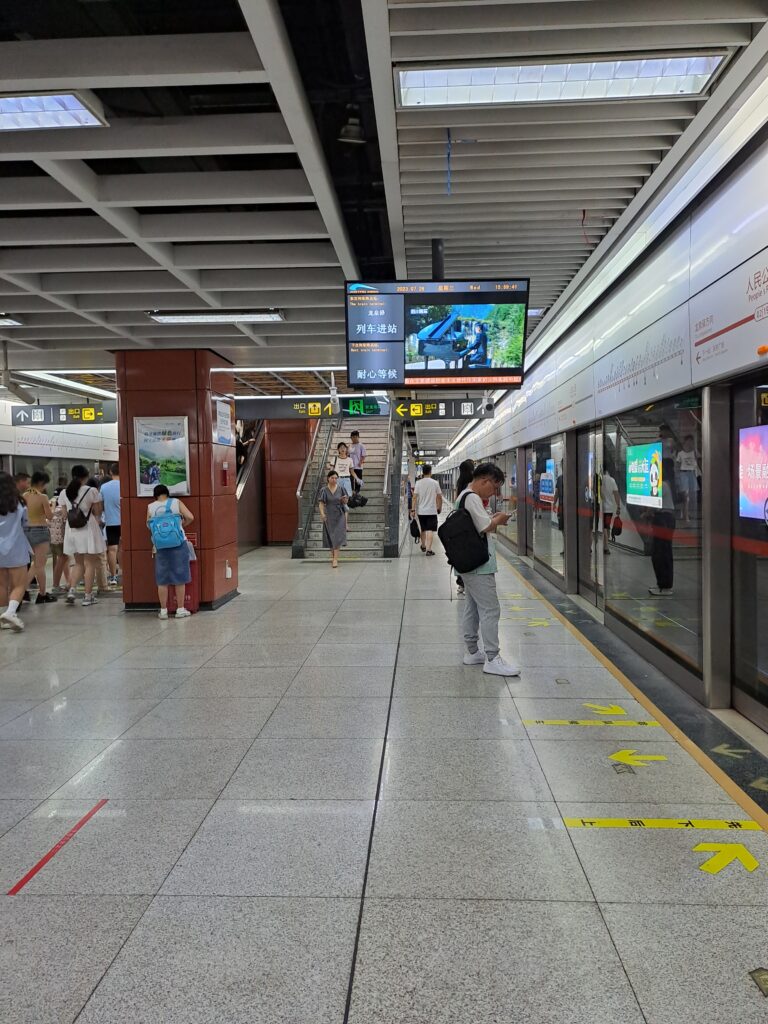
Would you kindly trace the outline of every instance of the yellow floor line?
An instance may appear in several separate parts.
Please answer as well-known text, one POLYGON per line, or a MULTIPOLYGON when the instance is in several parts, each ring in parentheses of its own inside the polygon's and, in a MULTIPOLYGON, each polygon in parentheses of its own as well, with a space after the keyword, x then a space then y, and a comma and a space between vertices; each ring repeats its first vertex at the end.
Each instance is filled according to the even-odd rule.
POLYGON ((753 800, 692 740, 685 734, 634 684, 563 615, 523 576, 512 565, 508 563, 510 569, 536 598, 544 603, 553 615, 617 680, 638 703, 657 720, 680 746, 684 748, 727 794, 736 803, 759 824, 764 831, 768 834, 768 814, 753 800))

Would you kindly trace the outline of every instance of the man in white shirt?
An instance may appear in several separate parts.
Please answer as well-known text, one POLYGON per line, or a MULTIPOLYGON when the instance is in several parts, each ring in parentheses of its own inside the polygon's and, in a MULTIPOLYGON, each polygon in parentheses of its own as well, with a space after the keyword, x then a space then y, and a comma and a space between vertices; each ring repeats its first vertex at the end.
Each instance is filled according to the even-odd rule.
POLYGON ((442 508, 442 494, 439 484, 431 477, 432 469, 431 465, 424 465, 423 470, 423 475, 417 482, 414 489, 413 502, 413 515, 417 515, 421 534, 421 550, 428 556, 433 556, 432 545, 434 533, 437 529, 438 515, 442 508))

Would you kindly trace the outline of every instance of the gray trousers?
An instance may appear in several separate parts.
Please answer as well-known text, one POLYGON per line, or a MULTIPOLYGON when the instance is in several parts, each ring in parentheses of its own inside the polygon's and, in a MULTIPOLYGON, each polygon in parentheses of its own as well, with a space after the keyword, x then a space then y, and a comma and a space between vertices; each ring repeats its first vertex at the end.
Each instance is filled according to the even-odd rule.
POLYGON ((463 637, 468 653, 475 653, 478 649, 478 628, 482 637, 486 660, 492 660, 499 654, 499 639, 498 630, 500 615, 500 605, 498 599, 494 574, 468 574, 463 576, 464 584, 463 637))

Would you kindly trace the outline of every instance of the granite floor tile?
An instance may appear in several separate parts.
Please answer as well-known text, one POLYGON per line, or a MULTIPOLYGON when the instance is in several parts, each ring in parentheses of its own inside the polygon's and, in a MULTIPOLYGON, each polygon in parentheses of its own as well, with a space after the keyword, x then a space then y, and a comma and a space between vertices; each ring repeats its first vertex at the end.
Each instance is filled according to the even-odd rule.
POLYGON ((376 738, 385 736, 388 702, 387 698, 310 698, 285 696, 276 708, 261 735, 266 738, 279 737, 306 738, 376 738))
POLYGON ((520 697, 536 699, 583 699, 598 703, 611 703, 616 699, 622 701, 628 697, 626 689, 606 670, 602 666, 596 665, 594 667, 572 666, 522 668, 520 676, 510 681, 515 698, 520 697))
POLYGON ((338 666, 305 666, 299 670, 288 689, 287 697, 349 697, 364 698, 373 697, 388 698, 392 688, 393 666, 367 666, 360 672, 350 671, 338 666))
POLYGON ((149 897, 90 896, 86 897, 1 898, 0 903, 0 991, 0 1020, 15 1024, 61 1024, 73 1021, 149 903, 149 897))
POLYGON ((222 799, 271 800, 372 800, 375 796, 381 757, 382 739, 293 739, 278 737, 257 739, 222 794, 222 799))
POLYGON ((89 674, 68 688, 66 694, 66 698, 75 700, 132 699, 152 699, 159 700, 167 696, 188 679, 195 670, 190 668, 168 670, 161 669, 136 668, 132 669, 108 667, 89 674))
POLYGON ((548 668, 554 666, 575 667, 573 666, 596 667, 598 663, 594 655, 585 647, 581 644, 564 643, 554 644, 535 644, 525 645, 520 651, 520 664, 524 667, 541 667, 548 668))
POLYGON ((366 648, 370 645, 369 640, 375 638, 376 644, 387 645, 391 644, 396 645, 400 637, 400 625, 395 623, 357 624, 352 626, 332 621, 319 639, 321 644, 349 645, 359 648, 366 648))
POLYGON ((523 801, 552 800, 552 794, 532 748, 527 743, 509 740, 440 738, 388 739, 384 767, 382 797, 387 800, 457 800, 480 801, 487 800, 523 801))
POLYGON ((621 721, 634 722, 653 722, 653 718, 640 704, 629 698, 591 701, 571 698, 547 699, 517 697, 514 682, 509 689, 515 696, 515 703, 530 738, 570 742, 575 741, 593 742, 601 740, 620 741, 623 748, 631 745, 631 741, 647 741, 656 744, 676 743, 671 735, 660 725, 650 726, 623 725, 621 721), (556 725, 539 723, 556 721, 581 722, 585 720, 612 724, 594 725, 556 725), (594 709, 590 704, 605 709, 604 714, 594 709))
POLYGON ((14 799, 35 798, 39 800, 46 798, 95 758, 109 743, 104 740, 0 740, 0 794, 5 798, 14 799))
POLYGON ((452 643, 414 644, 401 643, 398 654, 398 666, 413 667, 429 667, 433 668, 461 666, 465 651, 464 644, 457 641, 452 643))
MULTIPOLYGON (((768 835, 761 831, 740 832, 736 829, 653 829, 638 826, 626 828, 572 828, 570 834, 580 860, 598 901, 626 903, 704 904, 729 906, 744 905, 768 905, 768 876, 765 871, 748 872, 740 863, 733 862, 716 875, 700 870, 700 866, 713 856, 713 852, 694 851, 698 844, 741 843, 762 864, 768 863, 768 835)), ((748 817, 736 804, 730 804, 577 803, 560 802, 559 809, 564 818, 624 818, 634 820, 668 818, 683 821, 691 819, 744 821, 748 817)))
POLYGON ((603 915, 643 1011, 649 1024, 677 1024, 685 1019, 702 1024, 762 1024, 765 1020, 765 998, 748 974, 757 965, 765 965, 766 933, 765 908, 691 906, 682 915, 679 907, 654 905, 644 906, 605 904, 602 908, 603 915))
POLYGON ((459 738, 488 738, 525 739, 525 732, 512 700, 508 697, 490 698, 396 698, 392 702, 389 734, 391 738, 417 737, 424 738, 454 737, 459 738))
POLYGON ((29 799, 6 799, 0 795, 0 836, 12 828, 37 806, 39 800, 29 799))
POLYGON ((114 742, 56 793, 60 799, 110 798, 141 799, 154 797, 160 799, 204 799, 217 797, 247 750, 251 739, 182 739, 126 740, 122 739, 114 742))
POLYGON ((286 692, 297 672, 296 666, 252 666, 246 663, 241 665, 231 665, 225 669, 207 666, 198 669, 169 695, 173 698, 254 698, 281 697, 286 692))
POLYGON ((340 1024, 343 1017, 358 911, 358 900, 332 899, 230 899, 157 897, 94 995, 77 1024, 181 1024, 225 1022, 229 1024, 340 1024))
POLYGON ((154 700, 129 699, 73 700, 65 694, 45 702, 0 728, 0 739, 31 740, 58 739, 114 739, 123 733, 144 716, 158 703, 154 700))
POLYGON ((34 700, 12 700, 0 699, 0 726, 12 721, 21 715, 31 710, 39 702, 34 700))
MULTIPOLYGON (((24 895, 137 895, 155 893, 211 807, 211 800, 129 800, 111 799, 88 822, 24 888, 24 895)), ((15 883, 93 808, 93 800, 65 800, 53 799, 42 804, 0 839, 0 884, 5 892, 15 883)))
POLYGON ((414 897, 523 900, 592 900, 590 889, 554 803, 512 803, 496 801, 446 801, 442 802, 386 800, 379 804, 366 893, 381 897, 414 897))
POLYGON ((395 696, 400 697, 462 697, 467 698, 508 696, 507 681, 504 677, 494 676, 484 673, 481 666, 465 666, 461 664, 447 667, 413 666, 399 661, 395 676, 395 696))
POLYGON ((376 666, 385 667, 394 665, 397 657, 397 643, 384 644, 362 643, 358 645, 327 643, 323 641, 315 646, 305 662, 308 667, 314 667, 335 666, 352 669, 363 670, 369 666, 376 666))
POLYGON ((220 800, 214 807, 162 887, 163 895, 353 897, 361 896, 373 801, 270 801, 220 800))
POLYGON ((88 665, 64 669, 60 668, 45 668, 39 665, 36 660, 34 670, 29 667, 16 666, 0 668, 0 699, 45 700, 57 695, 90 672, 88 665))
POLYGON ((686 804, 731 803, 730 799, 723 789, 708 776, 691 756, 676 744, 657 744, 651 740, 618 741, 593 739, 592 743, 533 739, 533 746, 556 801, 670 803, 682 801, 686 804), (644 765, 628 766, 621 761, 610 760, 615 754, 625 754, 631 761, 645 755, 665 757, 665 761, 646 761, 644 765))
POLYGON ((496 901, 366 899, 349 1024, 585 1024, 645 1024, 597 906, 587 904, 496 901))
POLYGON ((298 669, 306 660, 313 649, 314 644, 297 642, 276 642, 262 641, 258 643, 242 644, 231 643, 219 651, 210 659, 209 667, 215 670, 228 670, 230 666, 248 666, 257 667, 280 666, 294 666, 298 669))
POLYGON ((265 698, 185 698, 164 700, 158 704, 124 735, 126 739, 194 738, 256 738, 280 699, 278 697, 265 698))
MULTIPOLYGON (((174 647, 165 646, 161 647, 149 647, 142 644, 115 660, 114 664, 116 668, 165 668, 169 669, 190 668, 198 668, 211 659, 216 652, 217 645, 186 645, 174 647)), ((181 628, 185 628, 190 622, 178 623, 181 628)))

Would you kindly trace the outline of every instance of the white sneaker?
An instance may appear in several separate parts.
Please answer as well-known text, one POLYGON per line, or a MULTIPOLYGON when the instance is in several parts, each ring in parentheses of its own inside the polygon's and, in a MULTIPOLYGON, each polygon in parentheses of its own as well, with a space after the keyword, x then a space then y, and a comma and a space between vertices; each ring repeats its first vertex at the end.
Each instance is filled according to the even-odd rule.
POLYGON ((167 609, 160 609, 159 613, 158 614, 158 618, 162 620, 167 620, 168 618, 168 613, 167 609))
POLYGON ((477 650, 479 651, 465 653, 463 660, 463 665, 479 665, 485 663, 485 655, 483 651, 477 650))
POLYGON ((84 607, 88 607, 94 605, 98 603, 98 599, 95 594, 85 595, 82 600, 81 605, 84 607))
POLYGON ((656 587, 652 587, 654 588, 649 588, 649 594, 656 597, 671 597, 674 593, 673 589, 667 589, 656 587))
POLYGON ((17 632, 22 632, 25 628, 24 624, 17 614, 6 612, 0 615, 0 620, 5 623, 7 623, 7 627, 17 632))
POLYGON ((188 610, 184 608, 177 610, 175 614, 175 619, 190 617, 192 613, 188 610))
POLYGON ((484 673, 510 677, 520 676, 520 668, 506 663, 499 654, 491 661, 487 661, 483 669, 484 673))
POLYGON ((74 588, 71 588, 68 592, 65 600, 67 604, 72 605, 75 603, 76 597, 76 592, 74 588))

